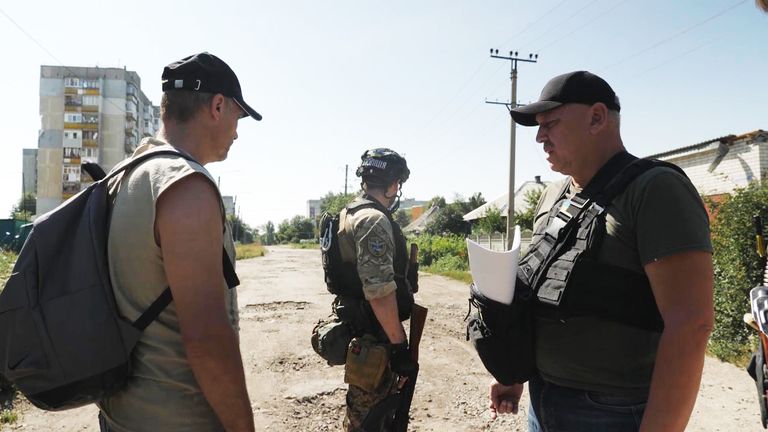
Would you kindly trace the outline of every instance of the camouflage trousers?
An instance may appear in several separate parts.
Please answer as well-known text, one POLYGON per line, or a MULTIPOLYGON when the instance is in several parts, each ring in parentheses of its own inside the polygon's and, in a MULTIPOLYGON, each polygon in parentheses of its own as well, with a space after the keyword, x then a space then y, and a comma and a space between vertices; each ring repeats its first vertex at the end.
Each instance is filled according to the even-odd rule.
MULTIPOLYGON (((362 431, 362 425, 370 409, 389 395, 396 392, 398 380, 396 375, 388 371, 385 375, 379 387, 372 392, 368 392, 357 386, 350 385, 346 397, 346 414, 343 423, 343 430, 349 432, 358 432, 362 431)), ((365 432, 384 431, 384 422, 374 428, 365 432)))

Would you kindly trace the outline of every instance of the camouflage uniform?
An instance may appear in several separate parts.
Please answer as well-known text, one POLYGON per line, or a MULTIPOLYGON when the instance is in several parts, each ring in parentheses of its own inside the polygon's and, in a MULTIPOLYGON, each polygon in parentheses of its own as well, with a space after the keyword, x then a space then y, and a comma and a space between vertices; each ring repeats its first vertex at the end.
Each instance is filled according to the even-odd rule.
MULTIPOLYGON (((367 301, 387 296, 396 290, 394 263, 395 242, 391 224, 386 215, 374 208, 363 208, 348 215, 346 208, 340 213, 339 234, 339 244, 342 260, 346 262, 356 262, 359 276, 363 286, 363 293, 367 301)), ((371 393, 350 384, 347 396, 347 409, 343 428, 348 431, 358 431, 370 408, 397 390, 397 376, 387 370, 379 388, 371 393)), ((382 342, 387 342, 386 337, 381 334, 382 342)))

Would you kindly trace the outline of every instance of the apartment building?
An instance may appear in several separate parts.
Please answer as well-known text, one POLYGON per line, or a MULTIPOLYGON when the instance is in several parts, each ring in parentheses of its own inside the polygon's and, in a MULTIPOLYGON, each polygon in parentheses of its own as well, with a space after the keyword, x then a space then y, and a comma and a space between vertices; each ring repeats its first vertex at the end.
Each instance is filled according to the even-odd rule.
POLYGON ((135 150, 141 138, 155 134, 159 124, 159 107, 153 105, 141 90, 141 80, 136 72, 118 68, 51 66, 42 65, 40 76, 40 105, 41 127, 38 141, 36 178, 37 214, 42 214, 53 209, 94 181, 80 168, 83 162, 96 162, 107 171, 135 150))

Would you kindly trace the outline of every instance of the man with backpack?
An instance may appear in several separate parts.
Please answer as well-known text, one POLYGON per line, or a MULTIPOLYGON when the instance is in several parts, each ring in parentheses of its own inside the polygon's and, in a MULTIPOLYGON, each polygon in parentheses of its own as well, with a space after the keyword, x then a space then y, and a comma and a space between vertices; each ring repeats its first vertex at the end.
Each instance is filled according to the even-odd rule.
MULTIPOLYGON (((410 171, 404 158, 390 149, 381 148, 365 151, 355 174, 362 179, 362 194, 339 213, 337 223, 331 223, 323 228, 324 239, 323 260, 327 285, 330 292, 336 295, 334 302, 334 313, 353 339, 340 344, 346 352, 346 360, 336 361, 328 357, 329 364, 345 363, 345 382, 349 383, 344 430, 351 431, 373 430, 379 431, 393 420, 393 412, 375 408, 404 384, 405 377, 414 377, 418 366, 410 356, 407 338, 401 322, 409 319, 414 305, 413 293, 417 285, 417 264, 410 263, 404 235, 392 215, 399 205, 402 184, 409 178, 410 171)), ((336 335, 327 335, 320 338, 331 339, 336 335)), ((401 415, 408 416, 407 409, 401 415)))
MULTIPOLYGON (((534 350, 537 371, 529 381, 529 431, 684 431, 698 393, 708 336, 713 326, 713 274, 707 213, 695 188, 680 169, 660 161, 640 160, 626 152, 620 134, 619 99, 604 79, 583 70, 554 77, 543 89, 539 101, 510 110, 514 121, 525 126, 538 126, 537 142, 542 143, 552 170, 570 176, 547 187, 537 207, 532 245, 520 263, 517 282, 533 288, 534 350)), ((524 384, 503 385, 494 380, 490 389, 491 414, 516 413, 524 384)))
POLYGON ((235 290, 229 289, 223 276, 225 268, 234 263, 234 245, 216 183, 203 165, 224 159, 237 136, 238 119, 248 116, 261 121, 261 116, 244 102, 237 76, 221 59, 208 53, 200 53, 167 65, 162 73, 161 129, 156 138, 145 138, 133 156, 160 148, 174 149, 179 155, 162 155, 151 158, 110 183, 114 199, 108 239, 109 269, 118 310, 127 320, 134 321, 169 287, 173 300, 143 332, 132 353, 133 374, 121 391, 101 401, 99 418, 102 431, 254 431, 253 414, 246 387, 238 336, 238 311, 235 290))

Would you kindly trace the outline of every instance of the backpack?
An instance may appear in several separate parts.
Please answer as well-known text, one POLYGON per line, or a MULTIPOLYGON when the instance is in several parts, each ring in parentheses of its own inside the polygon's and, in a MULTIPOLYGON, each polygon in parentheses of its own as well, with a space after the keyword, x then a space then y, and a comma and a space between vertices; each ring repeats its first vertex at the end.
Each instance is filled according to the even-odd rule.
MULTIPOLYGON (((172 155, 192 160, 189 156, 174 150, 156 149, 123 161, 106 176, 50 212, 39 217, 21 250, 11 276, 0 294, 0 373, 10 381, 37 407, 46 410, 63 410, 96 402, 119 391, 131 376, 131 352, 144 330, 172 300, 170 288, 166 289, 134 323, 119 316, 109 275, 107 245, 112 199, 110 195, 108 182, 119 175, 129 171, 150 158, 162 155, 172 155)), ((240 284, 225 251, 223 257, 225 279, 230 288, 240 284)))

